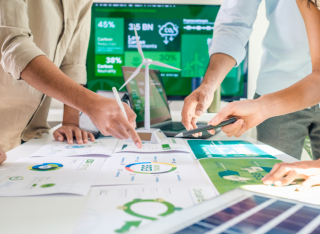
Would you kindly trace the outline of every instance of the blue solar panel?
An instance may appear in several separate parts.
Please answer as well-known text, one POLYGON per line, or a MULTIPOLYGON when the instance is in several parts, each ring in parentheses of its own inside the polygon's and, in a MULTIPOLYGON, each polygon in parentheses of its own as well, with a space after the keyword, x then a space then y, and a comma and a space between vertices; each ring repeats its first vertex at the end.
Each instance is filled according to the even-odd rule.
MULTIPOLYGON (((275 219, 287 211, 289 216, 279 223, 270 229, 268 227, 268 234, 291 234, 296 233, 307 225, 313 220, 320 215, 320 209, 304 206, 296 211, 289 209, 297 206, 297 203, 277 200, 252 214, 243 218, 243 219, 221 232, 226 234, 243 233, 250 233, 257 230, 262 227, 267 223, 275 219), (290 216, 290 212, 293 212, 290 216)), ((233 219, 270 200, 270 198, 255 195, 222 210, 202 220, 187 227, 180 231, 176 232, 178 234, 203 234, 215 229, 233 219)), ((320 234, 320 225, 311 233, 314 234, 320 234)))

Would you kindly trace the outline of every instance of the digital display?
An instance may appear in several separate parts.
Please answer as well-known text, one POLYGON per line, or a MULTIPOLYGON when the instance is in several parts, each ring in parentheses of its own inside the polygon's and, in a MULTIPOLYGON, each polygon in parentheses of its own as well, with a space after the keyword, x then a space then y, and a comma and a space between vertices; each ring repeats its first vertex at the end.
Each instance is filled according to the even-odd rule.
MULTIPOLYGON (((121 66, 137 67, 141 64, 142 59, 138 52, 134 30, 134 24, 138 33, 141 46, 146 58, 161 62, 182 69, 178 71, 152 65, 149 69, 159 69, 165 90, 169 99, 182 98, 190 94, 194 88, 194 78, 200 78, 204 76, 209 60, 208 46, 212 39, 214 23, 220 7, 216 5, 184 5, 162 4, 132 4, 94 3, 92 9, 91 34, 88 53, 87 67, 88 75, 88 88, 93 91, 102 90, 109 90, 113 87, 119 88, 124 82, 121 66)), ((231 70, 222 84, 221 93, 223 97, 246 97, 247 68, 246 59, 240 66, 231 70)))
MULTIPOLYGON (((155 124, 171 119, 169 108, 167 104, 167 100, 165 91, 161 82, 160 77, 159 70, 154 70, 149 70, 150 95, 150 112, 151 124, 155 124)), ((141 69, 140 73, 133 79, 128 83, 126 87, 129 94, 130 101, 132 106, 131 107, 137 115, 136 122, 138 127, 144 127, 145 102, 145 69, 141 69)), ((125 81, 129 78, 135 70, 135 68, 129 67, 123 67, 122 72, 123 70, 125 81)))

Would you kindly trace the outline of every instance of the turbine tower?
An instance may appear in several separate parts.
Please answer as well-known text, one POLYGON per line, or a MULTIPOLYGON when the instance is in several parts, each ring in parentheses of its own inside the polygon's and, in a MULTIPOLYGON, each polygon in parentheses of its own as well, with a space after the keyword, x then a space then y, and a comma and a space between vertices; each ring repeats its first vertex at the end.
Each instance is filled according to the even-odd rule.
MULTIPOLYGON (((141 139, 146 142, 154 142, 158 143, 163 140, 161 139, 160 141, 158 138, 161 134, 165 137, 162 139, 166 138, 164 134, 161 131, 160 129, 150 129, 150 92, 149 71, 149 67, 150 65, 154 65, 168 68, 181 71, 181 69, 173 67, 163 63, 146 58, 144 56, 139 40, 138 33, 137 33, 135 25, 134 26, 135 35, 137 46, 138 51, 142 58, 142 62, 129 78, 122 86, 119 90, 120 90, 127 84, 137 75, 138 75, 143 65, 144 67, 145 65, 145 113, 144 126, 144 130, 139 130, 136 132, 147 133, 151 133, 150 139, 150 141, 141 139), (155 140, 154 137, 157 138, 158 140, 155 140), (155 132, 161 132, 161 133, 160 134, 155 132)), ((141 137, 144 134, 140 134, 141 137)), ((149 137, 145 138, 148 139, 149 137)))

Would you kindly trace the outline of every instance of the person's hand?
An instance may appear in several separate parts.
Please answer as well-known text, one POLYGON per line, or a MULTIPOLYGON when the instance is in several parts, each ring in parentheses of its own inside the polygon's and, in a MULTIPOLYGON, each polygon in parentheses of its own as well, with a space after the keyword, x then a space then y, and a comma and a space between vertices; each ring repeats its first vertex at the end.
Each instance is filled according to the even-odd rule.
POLYGON ((88 115, 95 126, 99 129, 102 134, 106 136, 111 135, 119 139, 127 139, 131 138, 135 144, 138 148, 142 148, 142 144, 141 140, 139 136, 135 130, 135 125, 136 115, 132 109, 125 103, 123 103, 128 119, 127 119, 122 111, 118 105, 117 101, 112 98, 107 98, 97 95, 95 101, 92 105, 90 109, 86 114, 88 115))
MULTIPOLYGON (((182 123, 188 131, 189 130, 196 129, 197 127, 196 122, 197 124, 197 120, 204 112, 209 107, 213 100, 214 92, 213 88, 209 85, 207 85, 203 84, 195 90, 187 97, 186 97, 184 101, 184 105, 182 111, 182 123)), ((201 136, 202 133, 196 133, 198 134, 194 134, 195 137, 201 136)))
POLYGON ((315 161, 304 161, 292 163, 281 163, 275 164, 273 168, 262 180, 264 184, 269 185, 273 184, 278 187, 288 185, 292 183, 296 178, 301 178, 306 180, 300 184, 297 188, 298 191, 303 191, 315 185, 320 185, 320 160, 315 161))
POLYGON ((73 144, 73 141, 74 137, 75 137, 78 144, 88 143, 88 139, 90 139, 90 141, 95 141, 95 136, 94 138, 93 134, 79 128, 80 127, 75 124, 70 124, 72 123, 68 124, 62 124, 64 125, 54 131, 53 135, 55 139, 56 140, 61 142, 65 140, 66 139, 69 144, 73 144))
POLYGON ((3 149, 0 147, 0 164, 4 162, 7 158, 7 156, 3 149))
MULTIPOLYGON (((247 130, 256 126, 268 118, 267 114, 265 113, 264 108, 262 102, 258 99, 254 100, 250 100, 238 101, 229 103, 226 107, 222 108, 213 119, 209 121, 208 125, 212 125, 214 126, 219 124, 223 121, 231 117, 238 117, 238 119, 235 123, 225 126, 221 128, 224 133, 229 137, 234 136, 239 137, 247 130)), ((215 134, 214 130, 207 131, 211 134, 215 134)))

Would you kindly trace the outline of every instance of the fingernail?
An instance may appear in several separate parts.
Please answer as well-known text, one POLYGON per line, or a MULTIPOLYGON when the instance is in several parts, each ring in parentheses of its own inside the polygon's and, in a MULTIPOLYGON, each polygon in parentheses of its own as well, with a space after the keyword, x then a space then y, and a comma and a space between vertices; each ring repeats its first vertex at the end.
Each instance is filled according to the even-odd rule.
POLYGON ((238 121, 239 126, 240 125, 242 125, 244 121, 241 119, 238 121))
POLYGON ((59 137, 58 140, 61 141, 63 140, 63 137, 59 137))
POLYGON ((274 184, 278 186, 282 185, 282 182, 280 181, 275 181, 274 184))
POLYGON ((68 143, 73 144, 73 141, 71 140, 68 141, 70 142, 68 143))
POLYGON ((196 116, 197 114, 198 116, 202 115, 203 111, 199 110, 197 110, 196 112, 196 116))
POLYGON ((135 145, 139 148, 141 148, 141 145, 138 141, 135 145))
POLYGON ((81 140, 80 139, 78 143, 81 144, 84 142, 81 140))
POLYGON ((272 181, 267 180, 263 182, 265 183, 263 184, 273 184, 272 181))

